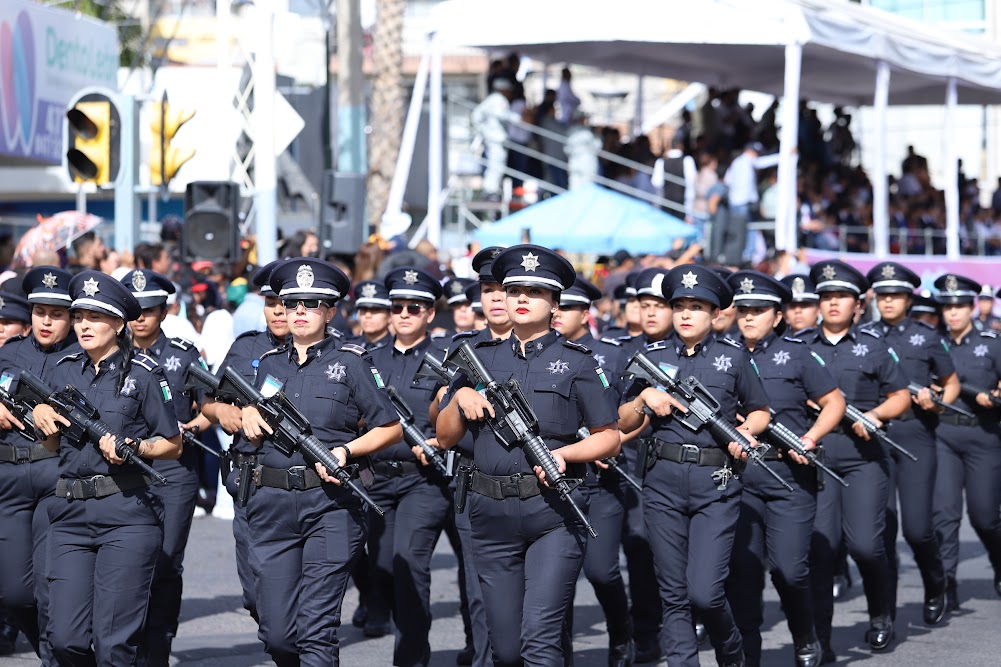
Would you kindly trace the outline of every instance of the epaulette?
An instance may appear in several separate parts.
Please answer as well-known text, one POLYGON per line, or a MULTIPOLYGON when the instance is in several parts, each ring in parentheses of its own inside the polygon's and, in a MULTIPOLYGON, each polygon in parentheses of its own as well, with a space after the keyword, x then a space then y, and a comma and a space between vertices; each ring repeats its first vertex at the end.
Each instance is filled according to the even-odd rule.
POLYGON ((649 343, 644 347, 648 351, 654 351, 658 350, 667 349, 667 345, 665 340, 661 340, 653 343, 649 343))
POLYGON ((806 344, 806 341, 796 337, 787 336, 783 336, 783 340, 788 342, 802 344, 806 344))
POLYGON ((272 349, 265 352, 259 357, 258 361, 262 360, 266 357, 273 355, 282 353, 287 350, 287 346, 285 347, 277 347, 272 349))
POLYGON ((600 338, 600 342, 616 346, 620 348, 622 344, 619 340, 607 338, 600 338))
POLYGON ((250 337, 255 337, 262 334, 266 334, 266 331, 260 331, 255 329, 251 329, 242 333, 235 337, 234 342, 243 338, 250 337))
POLYGON ((865 328, 859 328, 860 332, 868 335, 875 338, 879 339, 883 336, 880 333, 874 330, 865 328))
POLYGON ((458 332, 453 335, 452 338, 453 341, 458 340, 464 338, 476 336, 479 332, 479 330, 467 330, 469 331, 458 332))
POLYGON ((338 329, 334 327, 328 327, 327 330, 328 335, 338 339, 344 339, 345 335, 338 329))
POLYGON ((66 355, 58 360, 56 364, 60 364, 66 361, 76 361, 81 359, 84 353, 82 350, 77 352, 66 355))
POLYGON ((576 342, 564 339, 562 342, 565 347, 576 350, 587 355, 592 355, 592 350, 586 346, 576 342))
POLYGON ((990 330, 984 330, 979 332, 979 336, 995 339, 999 336, 996 331, 990 330))
POLYGON ((346 343, 339 348, 340 351, 344 351, 352 353, 360 357, 362 357, 368 354, 368 352, 363 346, 352 343, 346 343))
POLYGON ((445 331, 437 331, 439 332, 435 332, 431 333, 430 338, 432 339, 436 339, 443 338, 447 336, 447 332, 445 331))
POLYGON ((17 334, 17 335, 10 337, 6 339, 5 343, 11 343, 16 342, 21 340, 25 340, 29 337, 24 334, 17 334))
POLYGON ((915 324, 921 326, 933 331, 937 331, 937 329, 932 325, 924 321, 916 320, 911 320, 915 324))
POLYGON ((500 344, 506 341, 505 339, 497 338, 491 338, 478 341, 473 346, 477 348, 485 346, 492 346, 500 344))
POLYGON ((132 360, 132 363, 141 367, 151 372, 154 371, 158 364, 153 358, 145 354, 140 353, 134 356, 132 360))
POLYGON ((744 349, 743 345, 740 343, 726 336, 718 340, 723 343, 735 348, 740 349, 744 349))
POLYGON ((180 338, 170 338, 170 344, 180 349, 187 351, 193 348, 194 344, 190 341, 180 338))

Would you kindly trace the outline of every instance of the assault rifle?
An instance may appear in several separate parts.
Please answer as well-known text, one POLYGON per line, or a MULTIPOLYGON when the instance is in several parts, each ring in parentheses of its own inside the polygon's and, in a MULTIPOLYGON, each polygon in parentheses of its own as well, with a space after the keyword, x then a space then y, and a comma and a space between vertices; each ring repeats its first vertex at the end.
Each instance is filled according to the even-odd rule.
MULTIPOLYGON (((975 418, 975 415, 961 407, 944 401, 941 396, 934 391, 930 389, 931 399, 934 405, 953 411, 961 415, 971 418, 975 418)), ((909 383, 908 389, 912 396, 917 397, 919 393, 924 387, 916 383, 909 383)))
POLYGON ((32 414, 33 405, 16 394, 12 395, 2 388, 0 388, 0 403, 17 419, 21 422, 24 428, 16 430, 20 435, 29 441, 34 443, 39 439, 36 431, 34 427, 34 422, 32 414))
POLYGON ((789 428, 775 419, 776 415, 775 411, 769 408, 772 418, 766 430, 770 439, 774 439, 776 444, 780 445, 806 459, 809 465, 813 465, 846 488, 850 485, 822 461, 817 455, 816 451, 805 449, 800 438, 789 428))
MULTIPOLYGON (((874 436, 885 444, 894 449, 913 461, 918 461, 917 457, 908 450, 891 439, 886 431, 867 418, 861 410, 853 405, 846 402, 846 411, 842 422, 849 426, 857 422, 862 422, 865 429, 869 435, 874 436)), ((842 394, 848 399, 842 390, 842 394)))
POLYGON ((427 459, 444 476, 449 476, 449 471, 442 452, 428 444, 425 437, 415 423, 413 412, 399 393, 393 386, 387 386, 387 393, 399 417, 403 432, 404 441, 411 447, 419 446, 427 459))
MULTIPOLYGON (((614 457, 609 457, 601 460, 601 462, 607 465, 623 478, 623 480, 637 491, 642 493, 643 489, 642 484, 625 470, 614 457)), ((590 436, 590 430, 586 427, 581 427, 577 432, 577 436, 582 440, 590 436)))
POLYGON ((997 408, 1001 407, 1001 399, 990 390, 977 386, 965 383, 961 384, 961 394, 967 397, 973 402, 976 402, 976 398, 980 393, 985 394, 989 397, 993 407, 997 408))

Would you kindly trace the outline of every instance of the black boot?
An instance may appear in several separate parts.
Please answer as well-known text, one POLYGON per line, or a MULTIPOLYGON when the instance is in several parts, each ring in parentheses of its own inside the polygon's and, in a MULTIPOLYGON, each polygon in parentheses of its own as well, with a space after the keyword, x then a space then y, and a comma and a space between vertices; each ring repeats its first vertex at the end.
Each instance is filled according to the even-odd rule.
POLYGON ((367 620, 367 607, 362 603, 359 604, 352 616, 352 625, 357 628, 364 628, 367 620))
POLYGON ((947 592, 944 585, 941 590, 930 595, 926 593, 923 609, 923 619, 926 625, 933 626, 939 624, 943 619, 946 611, 947 599, 947 592))
POLYGON ((473 645, 466 645, 456 656, 456 665, 463 666, 472 665, 475 655, 475 651, 473 645))
POLYGON ((885 650, 890 644, 894 636, 893 623, 888 616, 884 616, 871 619, 869 628, 866 634, 866 640, 874 651, 878 651, 885 650))
POLYGON ((646 637, 637 637, 635 641, 635 663, 650 663, 657 662, 660 658, 662 654, 658 636, 648 636, 646 637))
POLYGON ((994 589, 997 595, 1001 597, 1001 570, 995 570, 994 575, 994 589))
POLYGON ((694 627, 696 639, 698 644, 701 645, 707 641, 708 637, 708 633, 706 628, 704 624, 700 622, 696 622, 694 627))
POLYGON ((617 640, 610 638, 608 661, 609 667, 631 667, 634 663, 636 654, 634 641, 631 637, 627 637, 622 640, 617 640))
POLYGON ((822 650, 820 643, 815 636, 811 635, 797 638, 794 638, 795 656, 796 667, 817 667, 821 664, 822 650))
POLYGON ((15 627, 8 616, 4 613, 0 618, 0 656, 12 655, 15 652, 17 639, 19 632, 16 626, 15 627))
POLYGON ((960 608, 958 597, 958 592, 956 579, 952 577, 946 577, 946 612, 958 612, 960 608))

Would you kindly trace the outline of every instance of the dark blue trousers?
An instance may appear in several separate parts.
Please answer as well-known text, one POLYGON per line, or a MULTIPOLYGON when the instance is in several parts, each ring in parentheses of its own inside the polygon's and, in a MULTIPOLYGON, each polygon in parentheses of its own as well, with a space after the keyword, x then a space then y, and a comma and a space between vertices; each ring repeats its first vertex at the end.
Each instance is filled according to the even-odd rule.
POLYGON ((589 541, 583 567, 585 576, 592 586, 605 617, 611 643, 623 643, 631 638, 631 626, 629 614, 629 604, 619 564, 619 549, 625 521, 625 510, 622 500, 622 492, 615 470, 602 471, 599 480, 593 481, 594 475, 589 473, 588 482, 582 487, 588 497, 589 511, 588 518, 598 534, 597 538, 589 541))
POLYGON ((763 594, 766 571, 771 573, 771 578, 780 598, 790 632, 794 639, 809 639, 814 635, 809 561, 810 545, 816 508, 817 472, 814 468, 783 460, 768 462, 794 489, 788 492, 756 465, 749 465, 743 474, 744 488, 726 588, 727 594, 737 625, 740 630, 747 667, 757 667, 761 660, 761 627, 763 623, 763 594))
POLYGON ((58 475, 58 458, 54 458, 24 464, 0 463, 0 564, 0 603, 31 644, 44 665, 54 664, 50 647, 45 635, 48 618, 48 584, 45 576, 49 523, 48 506, 54 499, 54 491, 58 475))
MULTIPOLYGON (((588 545, 588 535, 575 523, 575 517, 556 492, 548 490, 529 499, 509 498, 498 500, 470 492, 467 505, 473 536, 474 557, 482 588, 495 667, 563 667, 565 654, 562 638, 565 620, 588 545)), ((587 511, 586 497, 574 490, 574 498, 583 511, 587 511)))
MULTIPOLYGON (((432 620, 430 601, 431 572, 430 568, 432 553, 452 510, 452 497, 444 480, 430 482, 423 472, 390 478, 378 476, 369 491, 370 496, 386 512, 383 517, 369 511, 370 537, 368 543, 370 567, 375 568, 371 579, 377 592, 371 598, 382 599, 388 596, 392 601, 396 634, 394 666, 427 665, 430 660, 429 634, 432 620)), ((372 619, 373 610, 370 602, 369 615, 372 619)))
POLYGON ((711 478, 714 468, 687 463, 683 464, 659 460, 648 473, 645 480, 643 500, 647 531, 654 558, 663 611, 661 645, 670 667, 696 667, 700 664, 692 617, 693 607, 705 625, 718 658, 731 660, 742 654, 741 638, 725 594, 725 587, 740 507, 742 482, 733 478, 722 492, 711 478))
POLYGON ((988 430, 981 426, 963 426, 941 423, 937 431, 938 438, 934 520, 946 575, 955 579, 959 560, 959 532, 962 516, 964 492, 971 524, 987 551, 989 559, 995 571, 1001 570, 1001 452, 1001 437, 997 430, 988 430))
POLYGON ((154 468, 169 480, 167 484, 154 487, 155 491, 162 499, 165 513, 163 527, 164 533, 162 550, 157 562, 151 594, 152 598, 145 632, 143 649, 140 662, 147 667, 167 667, 169 660, 171 643, 177 631, 183 588, 183 558, 190 531, 199 485, 197 460, 200 450, 189 450, 177 461, 155 461, 154 468))
POLYGON ((891 608, 895 617, 898 579, 896 541, 899 526, 912 551, 923 581, 926 598, 941 594, 945 585, 945 575, 933 524, 933 503, 937 464, 934 428, 934 423, 915 418, 891 423, 889 435, 919 459, 915 462, 893 449, 889 450, 889 487, 885 537, 885 545, 890 575, 889 579, 891 608))
POLYGON ((473 536, 468 511, 461 514, 453 513, 455 526, 463 553, 462 566, 464 570, 465 586, 474 652, 473 667, 489 667, 491 663, 491 651, 485 603, 474 556, 473 536))
POLYGON ((818 495, 817 510, 811 546, 811 577, 813 592, 816 633, 822 642, 829 643, 833 616, 833 582, 835 563, 843 538, 860 571, 867 600, 870 619, 887 616, 891 614, 887 582, 888 574, 884 537, 887 500, 889 492, 887 457, 882 445, 874 439, 865 443, 835 432, 824 439, 825 458, 828 465, 850 484, 847 490, 839 484, 828 481, 818 495))
POLYGON ((257 592, 260 638, 278 667, 335 667, 340 664, 337 631, 340 625, 342 603, 352 565, 364 542, 366 531, 365 511, 347 492, 331 484, 304 491, 288 491, 266 487, 258 489, 246 507, 251 539, 252 559, 260 564, 257 592))
POLYGON ((225 481, 226 488, 234 500, 234 515, 232 524, 235 546, 235 557, 238 575, 241 585, 243 606, 256 621, 259 617, 257 609, 256 598, 257 580, 259 569, 256 563, 252 562, 253 552, 250 546, 250 539, 246 508, 241 506, 236 502, 238 470, 233 470, 225 481))
POLYGON ((116 667, 136 664, 146 619, 155 565, 160 553, 163 537, 161 500, 146 488, 98 499, 74 500, 57 499, 50 507, 49 557, 47 574, 51 599, 48 635, 57 664, 63 667, 116 667))
MULTIPOLYGON (((625 556, 634 635, 639 640, 653 640, 659 637, 662 619, 662 606, 657 584, 652 551, 648 540, 643 507, 643 495, 623 482, 621 486, 622 500, 625 516, 621 538, 622 549, 625 556)), ((632 473, 635 469, 636 450, 635 440, 624 444, 622 450, 626 460, 625 469, 632 473)))

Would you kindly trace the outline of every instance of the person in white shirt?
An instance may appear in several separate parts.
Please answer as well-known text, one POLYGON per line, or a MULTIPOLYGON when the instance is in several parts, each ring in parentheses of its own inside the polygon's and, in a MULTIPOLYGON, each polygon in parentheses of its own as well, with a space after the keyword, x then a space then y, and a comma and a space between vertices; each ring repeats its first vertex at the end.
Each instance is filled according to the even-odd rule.
POLYGON ((522 117, 511 111, 510 102, 513 95, 513 85, 510 80, 503 78, 494 79, 494 90, 472 111, 471 121, 475 130, 484 142, 487 163, 483 177, 482 191, 486 199, 500 201, 501 183, 507 161, 507 151, 503 144, 508 138, 506 123, 520 121, 522 117))
POLYGON ((760 156, 763 148, 760 142, 752 142, 747 145, 742 153, 733 160, 724 177, 724 181, 728 189, 729 220, 725 228, 713 228, 713 253, 719 263, 731 266, 740 266, 747 260, 757 244, 757 239, 753 238, 748 242, 747 224, 756 218, 759 199, 757 170, 778 165, 779 154, 760 156))
POLYGON ((557 104, 559 108, 559 113, 558 120, 565 125, 569 125, 572 121, 577 110, 581 104, 581 100, 573 91, 571 87, 571 80, 572 76, 570 68, 566 67, 562 70, 561 77, 561 81, 557 90, 557 104))

